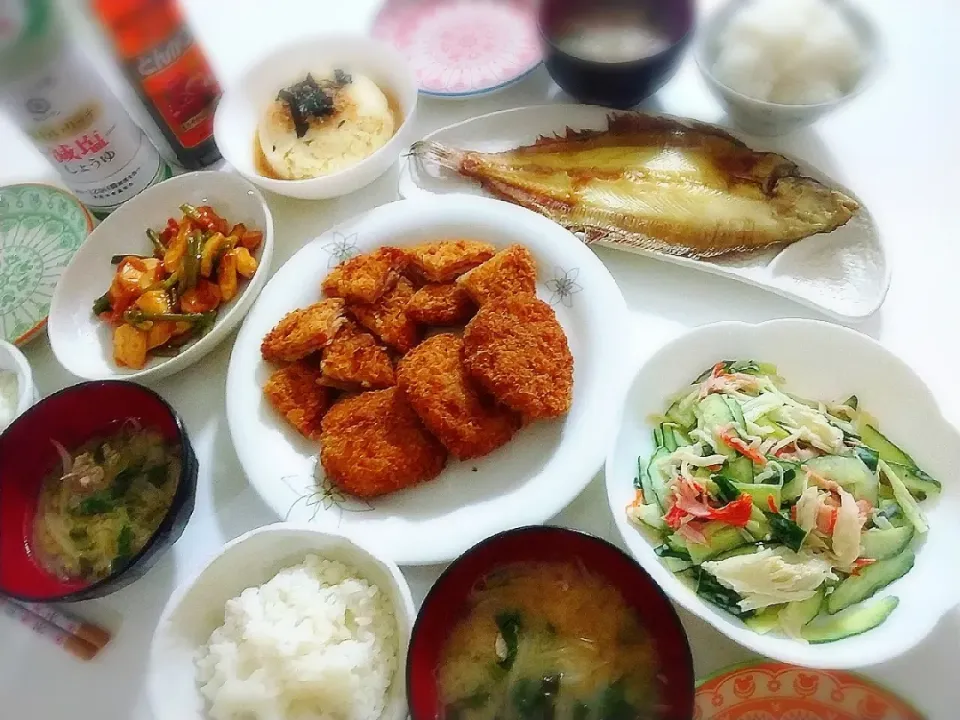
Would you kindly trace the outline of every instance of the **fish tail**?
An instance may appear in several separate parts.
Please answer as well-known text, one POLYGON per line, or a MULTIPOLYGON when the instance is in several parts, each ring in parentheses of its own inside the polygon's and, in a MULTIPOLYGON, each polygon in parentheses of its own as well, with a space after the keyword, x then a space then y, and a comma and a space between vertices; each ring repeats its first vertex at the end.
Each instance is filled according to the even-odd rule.
POLYGON ((411 145, 409 154, 417 160, 421 167, 432 164, 457 172, 461 170, 462 165, 465 155, 463 151, 443 145, 434 141, 422 140, 411 145))

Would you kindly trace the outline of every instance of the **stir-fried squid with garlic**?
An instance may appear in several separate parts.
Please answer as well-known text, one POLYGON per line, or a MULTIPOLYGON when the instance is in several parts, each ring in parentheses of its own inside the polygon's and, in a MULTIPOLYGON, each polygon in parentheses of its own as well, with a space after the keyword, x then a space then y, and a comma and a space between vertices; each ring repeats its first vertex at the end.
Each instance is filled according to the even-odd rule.
POLYGON ((907 573, 915 562, 913 543, 928 531, 920 502, 939 494, 940 484, 920 469, 912 458, 878 431, 876 420, 861 409, 855 395, 838 404, 807 400, 786 392, 774 366, 749 360, 719 362, 673 398, 663 417, 656 418, 654 455, 639 462, 635 499, 626 509, 629 519, 659 536, 658 555, 705 599, 740 618, 758 633, 778 631, 801 642, 827 642, 865 632, 882 623, 897 606, 897 597, 869 598, 907 573))

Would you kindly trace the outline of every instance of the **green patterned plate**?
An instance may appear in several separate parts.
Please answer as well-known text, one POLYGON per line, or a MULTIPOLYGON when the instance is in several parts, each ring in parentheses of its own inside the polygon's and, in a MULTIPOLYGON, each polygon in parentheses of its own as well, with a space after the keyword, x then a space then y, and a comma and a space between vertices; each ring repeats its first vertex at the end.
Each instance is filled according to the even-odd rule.
POLYGON ((62 272, 93 227, 93 218, 74 196, 53 186, 38 184, 18 184, 0 188, 0 328, 3 338, 16 345, 23 345, 38 335, 46 323, 53 292, 62 272))

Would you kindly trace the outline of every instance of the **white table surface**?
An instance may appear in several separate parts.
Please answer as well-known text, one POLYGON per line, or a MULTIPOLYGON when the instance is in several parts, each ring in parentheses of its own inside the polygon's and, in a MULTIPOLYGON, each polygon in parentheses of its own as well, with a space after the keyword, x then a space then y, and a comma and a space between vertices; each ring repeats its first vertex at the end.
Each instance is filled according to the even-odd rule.
MULTIPOLYGON (((777 141, 777 148, 811 161, 857 192, 871 208, 885 236, 894 278, 884 307, 857 327, 901 355, 935 389, 953 422, 960 418, 960 387, 950 356, 959 353, 957 275, 960 259, 956 166, 959 160, 960 5, 954 0, 869 0, 870 10, 881 30, 888 62, 881 79, 865 95, 816 126, 777 141)), ((143 694, 146 650, 159 613, 174 587, 195 572, 223 543, 249 529, 278 520, 249 487, 231 444, 224 413, 224 382, 233 336, 202 362, 159 384, 158 389, 182 414, 201 461, 195 513, 179 542, 143 580, 107 598, 75 606, 80 613, 102 622, 116 634, 110 646, 93 662, 83 664, 6 617, 0 617, 0 716, 6 720, 145 720, 150 717, 143 694)), ((640 343, 648 350, 686 329, 714 321, 732 319, 757 322, 780 317, 820 317, 815 311, 738 283, 648 259, 610 251, 599 252, 627 298, 640 343)), ((184 0, 187 9, 224 85, 230 83, 252 57, 297 35, 329 31, 365 32, 379 4, 373 0, 184 0)), ((894 689, 935 720, 957 718, 960 696, 956 670, 960 651, 960 611, 953 612, 914 652, 865 673, 894 689)), ((381 179, 353 195, 332 201, 310 202, 267 196, 276 221, 275 269, 308 240, 340 220, 396 198, 396 166, 381 179)), ((568 101, 541 68, 518 85, 487 98, 456 102, 421 99, 417 122, 421 134, 475 115, 516 106, 568 101)), ((689 58, 676 77, 647 104, 651 109, 723 123, 723 117, 689 58)), ((0 182, 57 180, 38 154, 0 117, 0 182)), ((695 618, 680 612, 693 648, 697 676, 702 677, 751 656, 695 618)), ((602 474, 554 521, 619 541, 606 502, 602 474)), ((77 381, 58 365, 44 337, 25 349, 43 395, 77 381)), ((416 599, 420 600, 442 567, 405 569, 416 599)))

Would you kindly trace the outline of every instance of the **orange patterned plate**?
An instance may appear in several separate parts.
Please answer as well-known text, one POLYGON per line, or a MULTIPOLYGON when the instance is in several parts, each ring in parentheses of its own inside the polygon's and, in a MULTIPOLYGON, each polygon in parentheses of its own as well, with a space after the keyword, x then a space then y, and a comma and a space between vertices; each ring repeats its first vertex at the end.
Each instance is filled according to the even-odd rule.
POLYGON ((864 678, 847 672, 814 670, 773 662, 766 662, 729 668, 699 683, 692 720, 925 720, 920 713, 895 695, 864 678))

